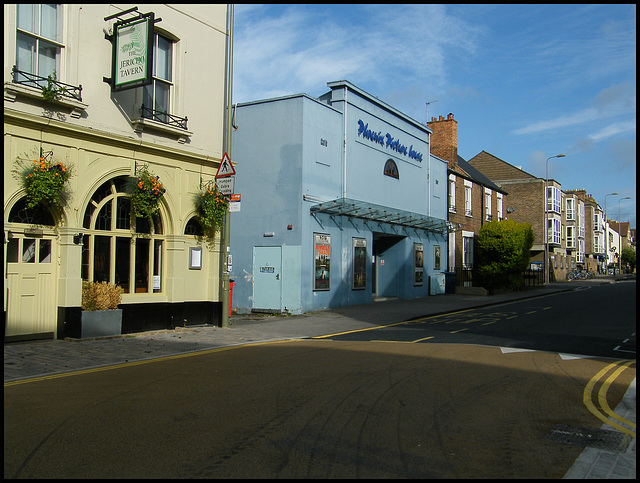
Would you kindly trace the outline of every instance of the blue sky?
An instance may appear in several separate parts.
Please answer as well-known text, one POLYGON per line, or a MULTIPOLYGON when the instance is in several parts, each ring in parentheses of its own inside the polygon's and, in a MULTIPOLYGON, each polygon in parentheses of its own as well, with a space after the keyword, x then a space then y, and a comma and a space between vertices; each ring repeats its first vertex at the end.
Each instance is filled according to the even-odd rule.
POLYGON ((620 218, 636 228, 636 5, 279 5, 235 5, 234 30, 234 103, 301 93, 316 97, 328 92, 327 81, 347 80, 422 123, 432 117, 453 113, 458 123, 458 154, 468 160, 483 150, 544 179, 546 158, 563 152, 567 157, 549 160, 549 177, 561 182, 563 189, 586 189, 604 209, 606 193, 620 193, 606 198, 607 217, 617 219, 620 205, 620 218))

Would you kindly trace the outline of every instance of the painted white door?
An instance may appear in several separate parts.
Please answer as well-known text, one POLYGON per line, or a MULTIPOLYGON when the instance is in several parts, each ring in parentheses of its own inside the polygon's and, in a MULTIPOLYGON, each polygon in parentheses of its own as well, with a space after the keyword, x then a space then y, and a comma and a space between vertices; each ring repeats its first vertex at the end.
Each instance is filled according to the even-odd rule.
POLYGON ((55 334, 57 317, 57 271, 56 240, 52 237, 31 238, 17 234, 9 240, 7 247, 7 323, 5 335, 8 337, 13 336, 50 333, 55 334))
POLYGON ((252 306, 253 310, 280 313, 282 305, 282 278, 281 274, 282 252, 282 247, 254 247, 254 256, 253 271, 254 275, 253 296, 253 301, 252 306))

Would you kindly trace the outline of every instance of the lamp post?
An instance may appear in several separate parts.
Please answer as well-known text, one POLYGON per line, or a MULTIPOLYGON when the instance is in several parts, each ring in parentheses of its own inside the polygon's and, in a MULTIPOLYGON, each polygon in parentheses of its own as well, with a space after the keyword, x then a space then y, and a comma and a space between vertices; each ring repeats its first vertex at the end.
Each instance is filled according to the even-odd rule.
POLYGON ((606 265, 604 268, 605 275, 608 271, 609 248, 608 238, 608 234, 606 229, 607 215, 607 210, 606 206, 607 202, 606 198, 608 196, 619 195, 615 191, 614 193, 606 194, 605 197, 605 204, 604 215, 603 226, 605 234, 604 238, 604 242, 606 261, 606 265))
POLYGON ((621 226, 621 222, 620 205, 622 200, 631 199, 631 197, 627 196, 627 197, 619 199, 619 209, 618 224, 619 246, 619 273, 621 273, 621 261, 623 248, 622 245, 621 226))
POLYGON ((547 158, 546 163, 546 169, 544 191, 544 195, 543 197, 545 206, 544 229, 544 269, 546 274, 545 279, 546 283, 549 283, 550 279, 550 272, 548 260, 548 192, 547 194, 548 186, 548 163, 550 159, 557 158, 565 157, 565 154, 559 154, 547 158))

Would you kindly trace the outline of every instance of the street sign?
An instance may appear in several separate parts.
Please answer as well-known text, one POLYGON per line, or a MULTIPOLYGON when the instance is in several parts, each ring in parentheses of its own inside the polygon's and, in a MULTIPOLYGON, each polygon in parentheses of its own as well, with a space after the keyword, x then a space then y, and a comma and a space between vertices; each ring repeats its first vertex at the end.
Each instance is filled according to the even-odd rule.
POLYGON ((232 176, 228 176, 230 177, 216 178, 216 187, 221 193, 226 194, 233 194, 234 192, 235 178, 232 176))
POLYGON ((241 194, 232 194, 230 195, 229 206, 229 212, 240 212, 241 210, 241 194))
POLYGON ((236 172, 231 162, 227 153, 225 152, 221 161, 217 172, 215 178, 221 178, 235 175, 236 172))

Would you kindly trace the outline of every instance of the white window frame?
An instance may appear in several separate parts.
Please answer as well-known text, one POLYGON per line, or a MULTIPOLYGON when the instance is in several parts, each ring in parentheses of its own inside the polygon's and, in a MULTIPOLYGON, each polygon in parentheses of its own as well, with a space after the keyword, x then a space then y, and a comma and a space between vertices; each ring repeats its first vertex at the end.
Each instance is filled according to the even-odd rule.
POLYGON ((462 262, 463 268, 473 268, 473 259, 474 233, 472 232, 462 231, 463 243, 462 258, 462 262))
MULTIPOLYGON (((62 54, 64 49, 64 45, 61 41, 63 37, 63 27, 62 23, 63 13, 63 6, 60 4, 55 4, 56 17, 55 22, 55 38, 52 38, 43 33, 43 4, 18 4, 16 7, 16 28, 15 65, 18 70, 46 78, 55 71, 57 80, 61 80, 61 72, 62 54), (19 38, 34 42, 31 54, 31 65, 27 66, 23 63, 19 63, 19 38), (43 59, 46 58, 40 54, 44 43, 44 47, 52 48, 56 51, 54 64, 53 68, 43 66, 43 59), (19 18, 21 9, 26 9, 31 5, 32 24, 29 29, 19 18)), ((46 80, 41 80, 42 86, 46 86, 46 80)))
POLYGON ((501 221, 503 218, 503 197, 502 193, 496 193, 497 201, 497 213, 498 221, 501 221))
POLYGON ((465 199, 465 215, 471 217, 472 217, 472 182, 464 179, 465 199))
POLYGON ((491 196, 492 190, 488 188, 484 188, 485 204, 485 218, 487 221, 491 221, 492 217, 491 213, 492 205, 491 196))
POLYGON ((557 187, 551 186, 547 186, 547 210, 554 213, 561 214, 561 191, 557 187))
POLYGON ((575 198, 568 197, 567 199, 566 197, 566 219, 569 221, 574 221, 576 220, 575 211, 575 202, 576 202, 575 198))
POLYGON ((159 116, 162 111, 169 115, 174 115, 174 99, 175 95, 174 91, 175 63, 176 41, 169 36, 158 32, 154 32, 154 49, 153 58, 152 83, 148 86, 143 87, 143 103, 146 108, 153 109, 154 113, 159 116), (160 38, 167 42, 169 46, 169 52, 168 59, 170 63, 168 70, 168 78, 158 75, 159 52, 158 47, 160 38), (166 105, 162 106, 164 109, 157 109, 158 98, 157 93, 159 84, 167 88, 167 96, 166 105), (151 100, 151 105, 147 105, 147 100, 151 100))
POLYGON ((454 213, 456 212, 456 198, 455 194, 456 180, 456 176, 452 174, 449 177, 449 212, 454 213))
POLYGON ((575 233, 576 231, 575 226, 567 226, 566 229, 566 247, 571 249, 576 248, 576 240, 575 233))

